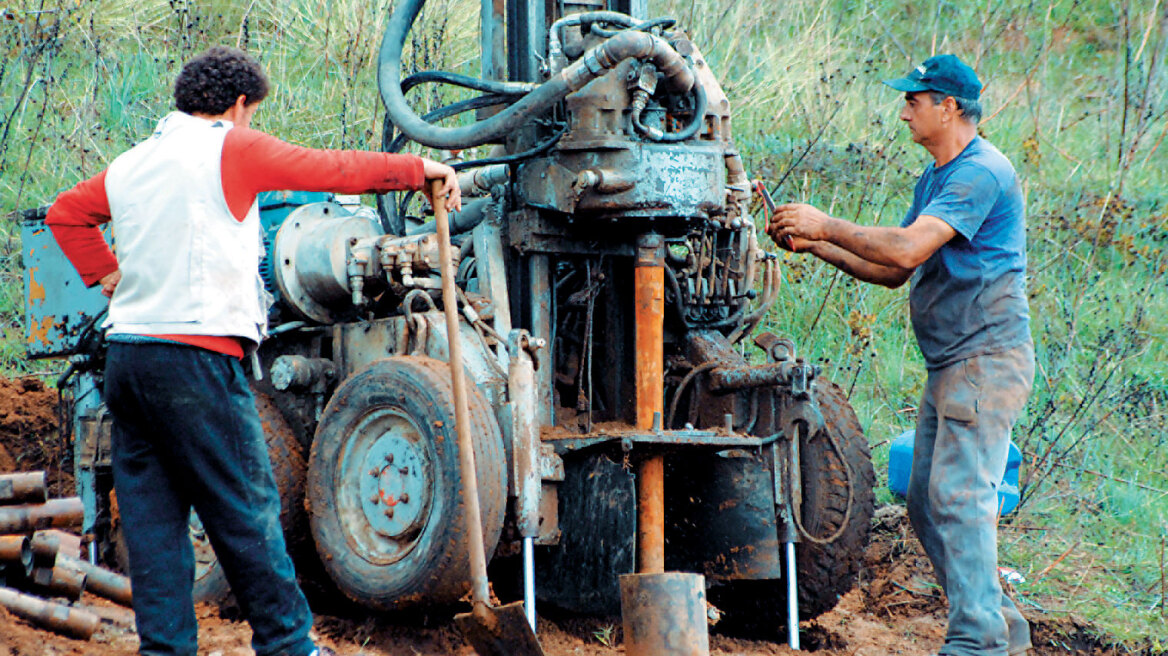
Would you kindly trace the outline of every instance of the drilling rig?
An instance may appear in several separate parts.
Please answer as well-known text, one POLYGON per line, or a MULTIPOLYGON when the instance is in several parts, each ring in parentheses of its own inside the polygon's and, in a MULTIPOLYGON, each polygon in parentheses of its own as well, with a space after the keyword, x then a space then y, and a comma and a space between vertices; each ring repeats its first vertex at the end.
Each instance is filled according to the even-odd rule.
MULTIPOLYGON (((761 247, 750 208, 751 182, 732 139, 730 103, 702 51, 668 18, 647 18, 645 0, 485 0, 482 5, 480 78, 437 70, 402 76, 402 50, 424 0, 396 2, 381 44, 378 87, 386 109, 383 150, 398 151, 413 143, 450 154, 493 145, 486 157, 456 162, 465 207, 451 218, 460 322, 486 552, 496 573, 524 570, 539 602, 576 612, 611 613, 620 607, 619 574, 673 571, 703 574, 706 594, 728 625, 783 627, 789 589, 796 588, 802 619, 827 611, 853 584, 868 538, 874 477, 866 439, 845 395, 787 339, 755 330, 779 298, 780 261, 761 247), (418 116, 406 96, 423 84, 454 85, 477 94, 418 116)), ((450 606, 467 592, 468 573, 453 405, 434 222, 409 195, 379 196, 375 207, 325 194, 287 191, 259 198, 266 252, 261 272, 272 295, 271 331, 252 364, 255 392, 283 502, 283 523, 306 589, 383 611, 450 606)), ((24 219, 28 351, 31 358, 69 357, 63 379, 78 488, 86 507, 86 529, 98 556, 116 562, 120 537, 111 502, 110 422, 101 398, 103 296, 83 286, 44 228, 42 209, 24 219)), ((227 593, 194 515, 191 534, 200 555, 198 590, 207 599, 227 593)))

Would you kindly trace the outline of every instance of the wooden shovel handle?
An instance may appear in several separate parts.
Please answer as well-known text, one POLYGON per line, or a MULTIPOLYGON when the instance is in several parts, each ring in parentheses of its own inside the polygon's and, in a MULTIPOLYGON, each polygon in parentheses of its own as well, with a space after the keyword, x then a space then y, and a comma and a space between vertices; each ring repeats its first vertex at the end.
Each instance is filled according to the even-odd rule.
POLYGON ((473 602, 489 606, 489 593, 474 451, 470 427, 465 375, 462 360, 457 303, 451 250, 449 220, 442 191, 444 181, 438 179, 430 181, 431 201, 434 211, 437 231, 442 282, 442 293, 449 343, 449 359, 454 397, 461 475, 463 487, 464 515, 469 551, 473 602))

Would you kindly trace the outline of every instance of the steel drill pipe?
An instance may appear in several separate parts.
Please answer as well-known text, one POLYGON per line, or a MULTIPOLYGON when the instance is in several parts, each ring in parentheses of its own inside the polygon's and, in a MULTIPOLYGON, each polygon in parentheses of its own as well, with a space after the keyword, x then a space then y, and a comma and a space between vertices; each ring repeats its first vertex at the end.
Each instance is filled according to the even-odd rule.
POLYGON ((44 503, 47 499, 45 476, 44 471, 26 472, 0 475, 0 504, 29 503, 44 503))
POLYGON ((0 604, 13 614, 46 628, 79 639, 88 640, 98 628, 100 621, 96 615, 64 605, 46 601, 31 595, 24 594, 8 588, 0 587, 0 604))
POLYGON ((0 534, 20 533, 49 528, 66 528, 79 527, 83 520, 83 506, 79 497, 50 500, 42 504, 6 506, 0 507, 0 534))
MULTIPOLYGON (((636 361, 635 365, 637 416, 637 428, 643 430, 659 429, 664 407, 663 372, 664 278, 664 239, 658 234, 649 234, 638 238, 634 277, 636 361)), ((664 573, 664 461, 663 456, 657 455, 641 461, 637 471, 638 545, 637 573, 664 573)))
POLYGON ((34 559, 48 566, 52 565, 58 554, 79 557, 81 552, 81 537, 55 529, 37 530, 31 537, 30 544, 34 559))
POLYGON ((0 561, 10 563, 18 569, 22 570, 26 577, 31 574, 33 558, 29 537, 21 535, 2 535, 0 539, 0 561))
POLYGON ((127 607, 132 605, 132 592, 130 578, 75 557, 61 553, 56 556, 56 567, 76 571, 84 575, 84 589, 97 595, 127 607))
POLYGON ((77 602, 85 588, 85 573, 61 566, 57 564, 52 567, 34 567, 31 579, 36 585, 55 595, 61 596, 77 602))

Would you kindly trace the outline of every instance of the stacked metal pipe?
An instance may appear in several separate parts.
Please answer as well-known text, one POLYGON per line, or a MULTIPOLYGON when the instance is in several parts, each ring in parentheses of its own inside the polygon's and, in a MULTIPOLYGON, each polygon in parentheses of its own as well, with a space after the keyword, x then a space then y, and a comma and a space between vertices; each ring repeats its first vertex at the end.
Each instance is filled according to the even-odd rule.
POLYGON ((79 528, 83 520, 82 502, 76 497, 49 499, 43 471, 0 474, 0 604, 14 614, 42 627, 79 639, 89 639, 102 621, 99 615, 78 602, 84 590, 129 607, 132 598, 129 578, 81 559, 81 537, 66 530, 79 528))

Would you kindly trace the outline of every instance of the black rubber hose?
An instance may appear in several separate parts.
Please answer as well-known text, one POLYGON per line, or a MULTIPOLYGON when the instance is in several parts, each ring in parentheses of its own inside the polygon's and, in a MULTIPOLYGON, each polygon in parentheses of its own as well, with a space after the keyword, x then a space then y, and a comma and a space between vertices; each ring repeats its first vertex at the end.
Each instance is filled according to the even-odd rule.
MULTIPOLYGON (((490 94, 455 102, 432 111, 422 116, 423 121, 432 122, 442 120, 469 111, 502 104, 507 101, 507 96, 496 94, 490 94)), ((399 134, 387 145, 383 144, 382 148, 383 152, 399 152, 410 139, 405 134, 399 134)), ((392 129, 392 125, 388 120, 387 114, 387 126, 392 129)), ((383 136, 387 131, 383 129, 383 136)))
POLYGON ((566 126, 540 144, 528 150, 517 153, 462 162, 452 165, 456 171, 498 164, 509 164, 540 155, 550 150, 567 131, 566 126))
POLYGON ((447 149, 462 149, 500 141, 508 134, 528 124, 531 118, 545 113, 566 96, 630 57, 651 59, 665 75, 668 85, 676 92, 688 92, 694 83, 694 73, 679 54, 662 38, 643 32, 623 32, 606 41, 501 112, 490 118, 472 125, 446 128, 434 126, 418 116, 406 103, 401 85, 401 57, 406 37, 425 0, 406 0, 396 6, 387 24, 380 49, 378 70, 379 90, 391 121, 407 137, 423 145, 447 149))
POLYGON ((441 71, 424 71, 409 76, 402 81, 401 85, 403 94, 415 87, 425 83, 442 83, 505 96, 521 96, 533 90, 537 85, 529 83, 509 82, 487 80, 451 72, 441 71))

